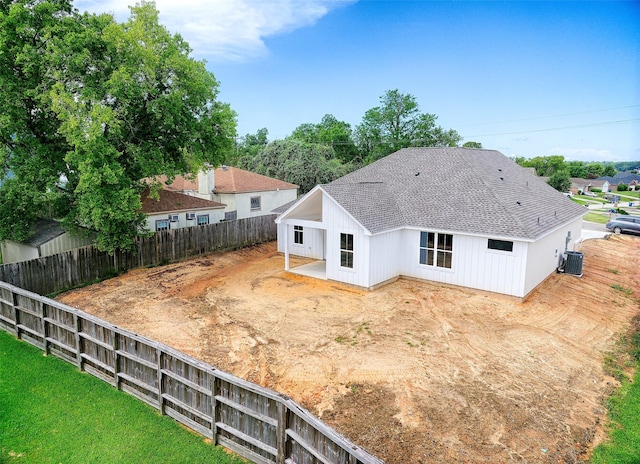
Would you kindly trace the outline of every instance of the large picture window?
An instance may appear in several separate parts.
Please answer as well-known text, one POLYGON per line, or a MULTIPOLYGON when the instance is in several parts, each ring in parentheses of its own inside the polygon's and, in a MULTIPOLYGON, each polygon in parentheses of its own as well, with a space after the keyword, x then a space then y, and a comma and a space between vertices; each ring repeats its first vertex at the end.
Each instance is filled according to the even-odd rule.
POLYGON ((354 247, 353 234, 340 233, 340 266, 347 268, 354 268, 354 247))
POLYGON ((294 243, 297 244, 302 245, 303 243, 303 226, 294 225, 294 243))
POLYGON ((445 268, 452 269, 453 235, 431 232, 421 232, 420 237, 420 243, 419 260, 420 264, 445 268))

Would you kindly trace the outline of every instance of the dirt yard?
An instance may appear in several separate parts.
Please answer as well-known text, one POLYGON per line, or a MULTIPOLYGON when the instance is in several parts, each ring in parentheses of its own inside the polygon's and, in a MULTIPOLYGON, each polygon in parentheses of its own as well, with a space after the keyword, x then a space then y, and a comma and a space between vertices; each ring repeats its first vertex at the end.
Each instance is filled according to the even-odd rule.
MULTIPOLYGON (((373 292, 283 272, 284 258, 276 252, 274 243, 155 268, 136 270, 105 282, 61 295, 58 300, 160 341, 236 375, 290 395, 343 434, 389 463, 537 463, 580 462, 597 439, 607 415, 602 402, 617 382, 603 373, 603 358, 640 310, 638 303, 640 291, 640 237, 613 236, 608 240, 591 240, 584 243, 584 276, 553 275, 525 300, 479 291, 401 279, 373 292)), ((292 259, 292 267, 308 261, 292 259)))

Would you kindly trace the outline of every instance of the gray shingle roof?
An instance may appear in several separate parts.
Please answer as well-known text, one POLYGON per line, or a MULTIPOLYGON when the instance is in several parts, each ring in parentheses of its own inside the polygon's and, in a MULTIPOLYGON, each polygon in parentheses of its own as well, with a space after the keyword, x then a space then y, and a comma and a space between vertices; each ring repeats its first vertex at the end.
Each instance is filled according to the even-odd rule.
POLYGON ((490 236, 535 239, 558 226, 584 215, 586 209, 570 200, 540 179, 499 152, 491 150, 456 148, 406 148, 321 187, 373 234, 400 227, 409 227, 453 231, 490 236))
POLYGON ((24 243, 33 247, 38 247, 65 233, 65 231, 58 221, 47 219, 39 219, 33 226, 34 233, 24 241, 24 243))

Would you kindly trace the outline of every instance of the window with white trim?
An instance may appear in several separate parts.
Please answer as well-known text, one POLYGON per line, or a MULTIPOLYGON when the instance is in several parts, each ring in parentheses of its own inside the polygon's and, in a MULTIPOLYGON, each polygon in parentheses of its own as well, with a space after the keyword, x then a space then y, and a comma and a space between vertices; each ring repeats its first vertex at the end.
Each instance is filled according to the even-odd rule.
POLYGON ((452 265, 453 239, 453 235, 433 232, 421 232, 420 239, 419 260, 420 264, 451 269, 452 265))
POLYGON ((197 218, 197 224, 200 225, 205 225, 209 224, 209 214, 205 214, 201 215, 198 215, 197 218))
POLYGON ((340 233, 340 266, 347 268, 354 268, 354 247, 353 234, 340 233))
POLYGON ((302 245, 304 243, 303 240, 303 226, 295 225, 294 226, 294 243, 302 245))
POLYGON ((251 197, 250 200, 250 207, 251 211, 256 211, 261 209, 261 197, 259 196, 257 197, 251 197))
POLYGON ((156 220, 155 223, 155 230, 158 231, 169 230, 169 219, 163 219, 161 220, 156 220))

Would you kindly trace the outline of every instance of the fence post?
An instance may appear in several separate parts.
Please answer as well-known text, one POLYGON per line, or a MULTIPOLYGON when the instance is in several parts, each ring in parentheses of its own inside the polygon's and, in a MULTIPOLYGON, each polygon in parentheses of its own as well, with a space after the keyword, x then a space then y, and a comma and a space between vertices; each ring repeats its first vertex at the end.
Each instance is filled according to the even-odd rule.
POLYGON ((48 332, 48 324, 46 320, 47 316, 46 309, 49 306, 42 301, 41 320, 43 330, 43 334, 44 352, 46 356, 50 355, 50 348, 48 340, 49 333, 48 332))
POLYGON ((217 401, 216 397, 218 392, 218 384, 217 377, 214 373, 210 374, 212 410, 211 409, 212 424, 211 428, 212 436, 212 443, 214 446, 217 445, 217 437, 218 433, 217 428, 217 420, 218 412, 217 401))
POLYGON ((162 367, 163 353, 161 349, 157 347, 156 351, 157 357, 157 372, 158 394, 158 400, 160 413, 165 416, 165 410, 164 391, 163 378, 162 367))
POLYGON ((119 349, 119 335, 115 330, 113 333, 113 345, 114 367, 114 387, 118 390, 120 390, 120 379, 119 375, 120 369, 120 357, 118 353, 119 349))
POLYGON ((14 311, 14 321, 16 333, 16 338, 21 339, 20 331, 19 324, 20 326, 19 313, 17 300, 17 296, 15 292, 12 292, 12 304, 14 311))
POLYGON ((288 407, 282 399, 278 403, 277 407, 278 423, 278 427, 276 433, 276 450, 277 448, 276 464, 285 464, 287 450, 286 447, 286 433, 288 426, 288 407))
POLYGON ((83 371, 82 364, 82 352, 81 348, 82 344, 80 335, 81 327, 81 320, 77 313, 74 313, 74 323, 75 331, 74 336, 75 334, 77 365, 79 371, 83 371))

